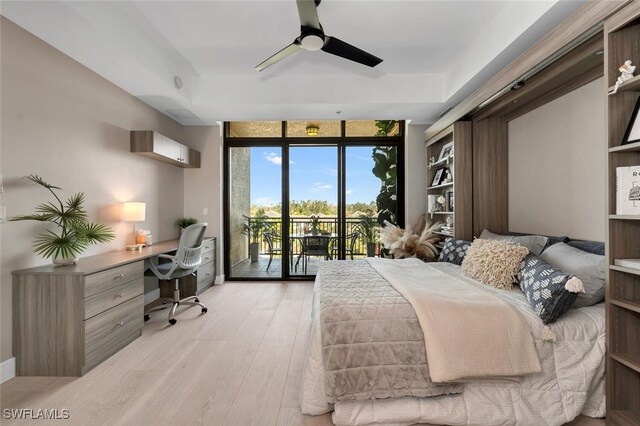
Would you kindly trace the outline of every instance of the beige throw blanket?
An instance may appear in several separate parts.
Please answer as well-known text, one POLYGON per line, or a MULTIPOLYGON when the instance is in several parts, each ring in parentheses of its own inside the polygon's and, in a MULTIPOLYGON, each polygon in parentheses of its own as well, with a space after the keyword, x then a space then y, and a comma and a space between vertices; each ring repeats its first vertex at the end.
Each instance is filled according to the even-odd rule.
POLYGON ((475 377, 494 377, 517 376, 540 372, 541 366, 531 334, 526 322, 512 305, 492 294, 489 289, 485 290, 443 273, 417 259, 396 260, 368 258, 370 265, 410 302, 416 313, 423 332, 431 380, 435 382, 446 382, 475 377))

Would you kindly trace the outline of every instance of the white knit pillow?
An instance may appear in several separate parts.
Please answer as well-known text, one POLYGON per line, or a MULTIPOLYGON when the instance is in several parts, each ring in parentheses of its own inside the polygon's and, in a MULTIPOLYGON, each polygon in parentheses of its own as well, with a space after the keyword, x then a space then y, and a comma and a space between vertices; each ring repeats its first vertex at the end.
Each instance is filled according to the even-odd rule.
POLYGON ((519 270, 520 262, 526 257, 529 252, 527 248, 519 245, 504 241, 481 239, 476 239, 470 246, 468 250, 461 266, 463 274, 469 277, 477 280, 487 285, 502 289, 511 289, 519 270))

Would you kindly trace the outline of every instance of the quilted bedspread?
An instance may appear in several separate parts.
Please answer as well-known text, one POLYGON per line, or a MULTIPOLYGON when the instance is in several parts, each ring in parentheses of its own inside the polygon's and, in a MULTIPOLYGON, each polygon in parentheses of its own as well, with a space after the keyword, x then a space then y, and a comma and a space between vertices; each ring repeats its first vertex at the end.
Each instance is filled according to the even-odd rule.
POLYGON ((404 397, 408 396, 421 397, 435 396, 462 392, 462 384, 434 384, 430 378, 423 333, 414 310, 409 302, 399 293, 364 260, 345 262, 326 262, 321 266, 317 279, 323 283, 319 291, 322 355, 325 374, 325 390, 328 404, 340 401, 404 397))

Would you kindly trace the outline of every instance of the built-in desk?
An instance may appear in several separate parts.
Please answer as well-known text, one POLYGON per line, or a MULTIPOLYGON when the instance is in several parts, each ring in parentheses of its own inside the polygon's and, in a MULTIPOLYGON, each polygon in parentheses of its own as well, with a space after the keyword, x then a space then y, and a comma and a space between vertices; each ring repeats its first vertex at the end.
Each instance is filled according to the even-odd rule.
MULTIPOLYGON (((16 359, 16 375, 21 376, 81 376, 121 349, 141 335, 143 325, 145 260, 177 249, 178 239, 158 243, 138 251, 118 251, 82 258, 76 265, 66 266, 45 265, 13 272, 13 348, 16 359)), ((198 293, 213 284, 215 276, 215 238, 204 238, 203 243, 203 261, 197 273, 194 290, 198 293)))

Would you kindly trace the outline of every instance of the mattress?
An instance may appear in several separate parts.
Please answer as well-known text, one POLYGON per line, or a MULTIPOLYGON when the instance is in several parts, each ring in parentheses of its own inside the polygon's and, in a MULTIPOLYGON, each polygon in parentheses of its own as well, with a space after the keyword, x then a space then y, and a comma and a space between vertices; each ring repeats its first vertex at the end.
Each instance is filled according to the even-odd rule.
POLYGON ((438 263, 433 266, 446 273, 493 293, 512 304, 526 320, 531 330, 543 369, 541 373, 520 377, 501 379, 482 379, 466 381, 462 394, 423 398, 410 397, 345 401, 328 404, 325 389, 325 374, 322 357, 321 326, 318 316, 320 300, 318 296, 322 284, 322 272, 318 276, 314 289, 314 309, 300 398, 302 413, 316 415, 334 410, 333 420, 336 425, 408 425, 416 423, 427 423, 457 425, 473 424, 482 425, 507 425, 511 424, 560 425, 572 420, 581 413, 591 417, 603 417, 605 413, 604 379, 605 327, 603 304, 572 310, 551 326, 557 337, 556 342, 543 341, 539 338, 543 324, 530 307, 523 293, 517 289, 510 291, 494 289, 463 276, 458 266, 447 263, 438 263))

